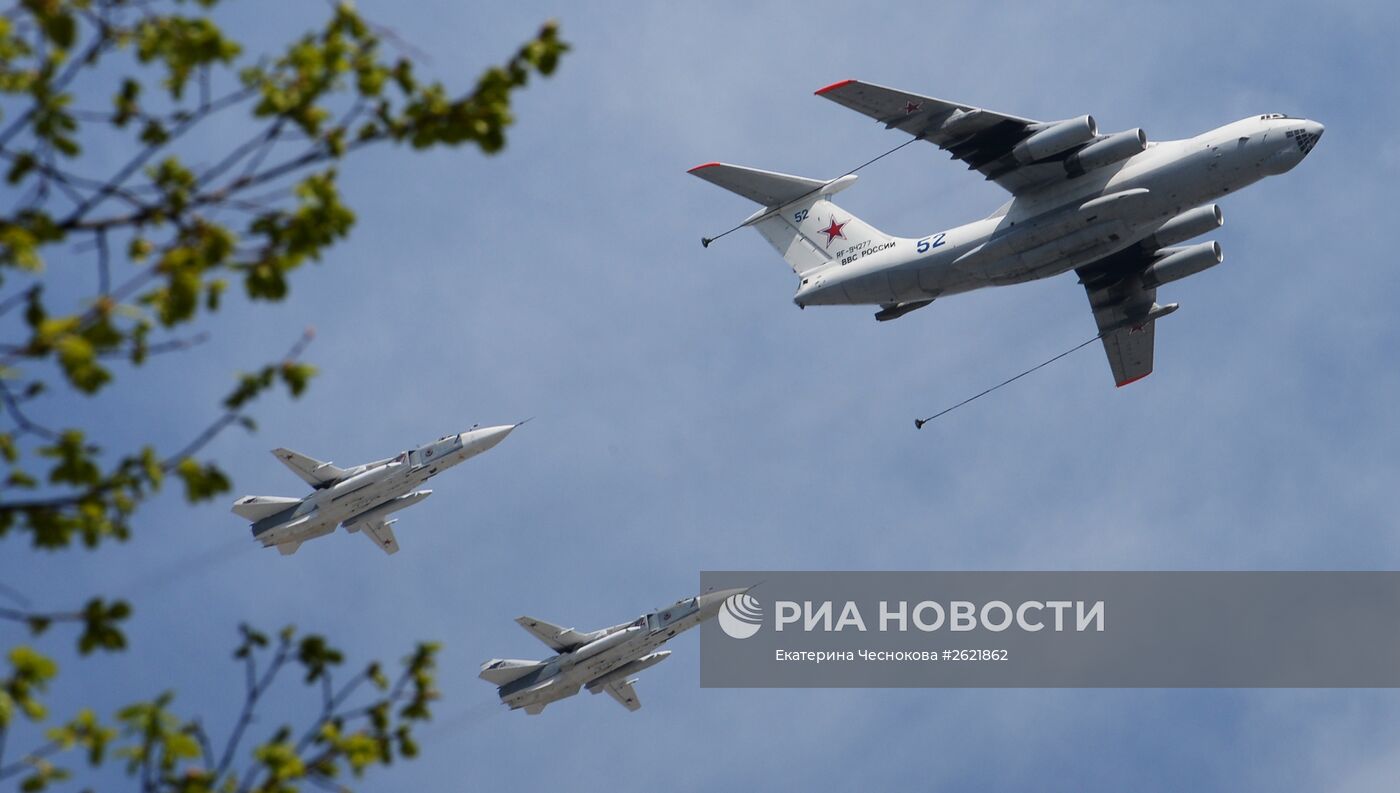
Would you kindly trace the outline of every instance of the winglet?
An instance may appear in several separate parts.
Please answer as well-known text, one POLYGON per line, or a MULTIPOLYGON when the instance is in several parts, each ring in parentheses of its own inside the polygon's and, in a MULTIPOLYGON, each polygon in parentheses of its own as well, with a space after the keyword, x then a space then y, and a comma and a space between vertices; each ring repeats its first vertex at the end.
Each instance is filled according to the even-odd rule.
POLYGON ((831 84, 819 89, 814 92, 814 95, 821 95, 844 86, 851 83, 856 82, 854 79, 846 79, 831 84))

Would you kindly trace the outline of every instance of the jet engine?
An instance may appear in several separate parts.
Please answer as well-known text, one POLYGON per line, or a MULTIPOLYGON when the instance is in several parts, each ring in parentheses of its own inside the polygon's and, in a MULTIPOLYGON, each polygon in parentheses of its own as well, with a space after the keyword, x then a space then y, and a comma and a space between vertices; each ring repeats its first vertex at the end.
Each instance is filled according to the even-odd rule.
POLYGON ((593 641, 581 647, 572 653, 562 658, 571 664, 577 663, 612 648, 616 647, 642 634, 639 627, 633 626, 593 641))
POLYGON ((1144 249, 1151 250, 1171 246, 1213 230, 1223 225, 1223 215, 1218 205, 1211 204, 1192 209, 1169 220, 1155 231, 1152 236, 1142 242, 1144 249))
POLYGON ((1066 158, 1063 165, 1070 176, 1078 176, 1090 171, 1124 160, 1144 151, 1147 145, 1147 136, 1140 127, 1131 130, 1115 133, 1088 145, 1066 158))
POLYGON ((1218 242, 1211 241, 1179 248, 1167 248, 1157 251, 1159 258, 1145 270, 1142 276, 1143 287, 1151 289, 1187 277, 1219 264, 1223 259, 1223 252, 1218 242))
POLYGON ((1054 155, 1076 146, 1093 140, 1097 135, 1097 126, 1092 116, 1086 115, 1079 118, 1055 122, 1038 131, 1016 144, 1012 150, 1013 157, 1022 164, 1028 164, 1054 155))

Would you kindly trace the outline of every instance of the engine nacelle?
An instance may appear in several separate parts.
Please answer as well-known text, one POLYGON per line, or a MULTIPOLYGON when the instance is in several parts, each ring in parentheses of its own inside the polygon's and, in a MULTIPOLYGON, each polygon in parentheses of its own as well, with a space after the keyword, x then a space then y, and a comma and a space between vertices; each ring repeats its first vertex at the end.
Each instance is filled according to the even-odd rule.
POLYGON ((571 654, 564 656, 561 660, 570 665, 583 661, 607 650, 616 647, 641 635, 641 627, 633 626, 593 641, 581 647, 571 654))
POLYGON ((1066 172, 1073 177, 1126 159, 1144 151, 1147 145, 1147 137, 1141 127, 1114 134, 1088 145, 1066 158, 1064 165, 1066 172))
POLYGON ((385 465, 375 467, 341 481, 323 492, 334 499, 381 480, 400 469, 403 464, 392 462, 385 465))
POLYGON ((1219 264, 1223 259, 1223 252, 1218 242, 1211 241, 1176 249, 1167 248, 1157 253, 1165 255, 1149 266, 1142 276, 1143 287, 1151 289, 1187 277, 1219 264))
POLYGON ((1093 140, 1097 135, 1097 126, 1092 116, 1086 115, 1079 118, 1056 122, 1033 134, 1015 145, 1012 150, 1013 157, 1022 164, 1028 164, 1054 155, 1073 147, 1093 140))
POLYGON ((1174 217, 1158 228, 1156 232, 1143 243, 1145 249, 1155 249, 1173 245, 1211 231, 1223 225, 1223 215, 1218 205, 1212 204, 1193 209, 1174 217))

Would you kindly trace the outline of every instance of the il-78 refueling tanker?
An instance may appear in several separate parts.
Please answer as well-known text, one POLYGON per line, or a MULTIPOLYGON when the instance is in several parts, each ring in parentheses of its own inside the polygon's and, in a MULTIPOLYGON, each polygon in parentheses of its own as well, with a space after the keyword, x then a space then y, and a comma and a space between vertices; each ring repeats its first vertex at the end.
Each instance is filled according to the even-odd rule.
POLYGON ((783 256, 800 279, 794 302, 799 305, 879 304, 876 320, 893 320, 947 295, 1044 278, 1075 270, 1085 288, 1117 386, 1124 386, 1152 372, 1155 322, 1178 307, 1156 303, 1157 287, 1216 266, 1224 257, 1217 242, 1177 245, 1221 226, 1222 214, 1212 201, 1269 176, 1291 171, 1314 147, 1325 129, 1319 122, 1272 113, 1248 117, 1185 140, 1150 142, 1140 128, 1103 135, 1091 115, 1055 122, 1041 122, 847 79, 815 93, 939 147, 1012 193, 1012 199, 990 217, 922 238, 899 238, 881 232, 832 203, 830 196, 855 182, 855 174, 825 181, 719 163, 697 166, 690 173, 764 206, 742 224, 754 226, 783 256))

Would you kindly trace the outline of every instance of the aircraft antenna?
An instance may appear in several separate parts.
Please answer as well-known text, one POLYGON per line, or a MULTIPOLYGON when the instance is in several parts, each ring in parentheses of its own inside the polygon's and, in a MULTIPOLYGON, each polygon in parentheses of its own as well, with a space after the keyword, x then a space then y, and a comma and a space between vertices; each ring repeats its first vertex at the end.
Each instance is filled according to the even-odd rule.
MULTIPOLYGON (((922 140, 922 136, 916 136, 861 164, 819 187, 813 189, 783 204, 785 206, 825 190, 833 181, 851 175, 917 141, 922 140)), ((763 213, 731 228, 713 237, 701 237, 702 247, 708 248, 711 243, 739 229, 770 216, 782 207, 774 207, 763 213)))

